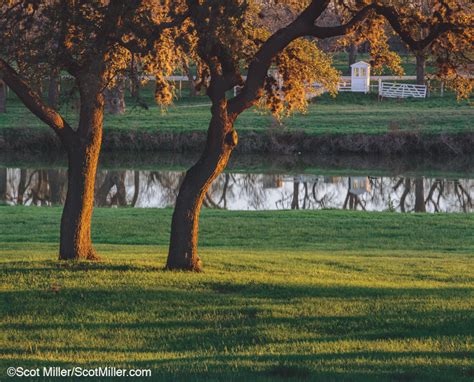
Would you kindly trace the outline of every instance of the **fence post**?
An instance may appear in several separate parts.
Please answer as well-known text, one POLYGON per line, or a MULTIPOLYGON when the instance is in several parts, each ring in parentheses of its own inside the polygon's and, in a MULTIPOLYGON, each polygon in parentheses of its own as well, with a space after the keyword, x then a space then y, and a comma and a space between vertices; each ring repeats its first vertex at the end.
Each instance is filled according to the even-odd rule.
POLYGON ((441 97, 445 96, 444 95, 444 81, 441 82, 440 93, 441 97))

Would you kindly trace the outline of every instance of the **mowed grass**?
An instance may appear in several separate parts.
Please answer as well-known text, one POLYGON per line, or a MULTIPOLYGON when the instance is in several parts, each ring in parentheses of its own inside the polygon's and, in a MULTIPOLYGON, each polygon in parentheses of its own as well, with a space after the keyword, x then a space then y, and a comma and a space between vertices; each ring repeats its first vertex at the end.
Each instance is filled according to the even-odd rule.
MULTIPOLYGON (((449 94, 444 97, 434 96, 427 99, 385 100, 379 102, 375 94, 340 93, 335 99, 327 95, 316 98, 305 114, 298 113, 286 118, 279 124, 267 113, 252 109, 245 112, 238 118, 236 125, 238 131, 263 132, 270 129, 275 132, 290 132, 301 131, 311 134, 352 134, 356 133, 375 134, 383 134, 388 132, 407 131, 423 134, 458 133, 474 132, 474 110, 468 101, 457 102, 453 94, 449 94)), ((206 131, 210 120, 210 105, 208 97, 187 97, 186 93, 165 111, 155 104, 150 89, 144 89, 143 98, 149 106, 148 110, 135 106, 134 101, 127 99, 127 113, 119 116, 106 115, 104 125, 106 131, 111 130, 146 132, 183 132, 206 131)), ((12 95, 8 105, 8 113, 0 115, 0 128, 19 129, 20 134, 24 128, 47 128, 16 99, 12 95)), ((68 107, 63 107, 63 114, 72 124, 76 123, 76 112, 72 110, 70 102, 68 107)))
POLYGON ((189 381, 235 380, 240 381, 310 380, 321 381, 472 381, 474 370, 472 354, 473 292, 474 215, 464 214, 445 215, 377 213, 334 211, 234 212, 204 210, 201 219, 201 254, 206 268, 202 274, 163 271, 172 210, 95 209, 93 230, 95 242, 104 261, 96 263, 63 263, 56 261, 60 208, 0 207, 0 257, 2 277, 2 376, 8 366, 38 367, 59 366, 150 368, 154 372, 150 380, 189 381))

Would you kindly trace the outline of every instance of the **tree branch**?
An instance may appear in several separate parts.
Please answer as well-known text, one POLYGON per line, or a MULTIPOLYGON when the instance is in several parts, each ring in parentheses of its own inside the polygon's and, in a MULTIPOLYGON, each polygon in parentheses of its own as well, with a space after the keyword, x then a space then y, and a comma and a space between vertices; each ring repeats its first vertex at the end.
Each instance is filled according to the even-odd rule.
POLYGON ((64 144, 68 144, 75 133, 74 131, 58 112, 46 105, 41 99, 9 64, 0 58, 0 77, 16 94, 28 109, 40 119, 54 130, 64 144))
POLYGON ((347 34, 358 24, 366 19, 366 18, 373 9, 374 11, 374 5, 372 4, 363 8, 356 13, 347 23, 332 27, 321 27, 314 25, 308 33, 308 35, 322 39, 339 36, 347 34))
POLYGON ((376 13, 383 16, 388 21, 392 28, 411 49, 417 51, 421 51, 427 47, 438 37, 444 33, 450 31, 457 31, 461 29, 459 26, 451 23, 441 21, 439 16, 438 18, 439 22, 436 23, 425 38, 416 41, 412 36, 409 30, 404 27, 400 21, 400 16, 393 7, 374 4, 373 6, 376 13))
POLYGON ((365 20, 369 14, 373 11, 385 18, 394 30, 410 48, 416 51, 423 50, 442 34, 448 31, 458 31, 462 28, 451 23, 440 21, 434 25, 426 37, 416 41, 412 36, 410 30, 405 29, 400 20, 400 16, 393 7, 380 5, 376 2, 369 4, 357 11, 347 23, 333 27, 321 27, 313 24, 329 5, 329 1, 325 0, 321 1, 313 0, 309 6, 290 24, 274 33, 259 49, 249 67, 247 79, 241 93, 228 102, 228 113, 233 119, 244 110, 253 105, 260 96, 268 70, 275 56, 297 38, 305 36, 311 36, 323 39, 347 34, 358 24, 365 20))
POLYGON ((265 80, 268 71, 275 56, 280 52, 294 40, 302 36, 307 35, 317 18, 322 14, 329 4, 329 0, 317 1, 319 0, 313 0, 307 8, 291 23, 287 26, 278 30, 262 45, 249 66, 247 77, 246 81, 241 93, 228 102, 228 113, 233 119, 244 110, 253 105, 259 96, 265 80))

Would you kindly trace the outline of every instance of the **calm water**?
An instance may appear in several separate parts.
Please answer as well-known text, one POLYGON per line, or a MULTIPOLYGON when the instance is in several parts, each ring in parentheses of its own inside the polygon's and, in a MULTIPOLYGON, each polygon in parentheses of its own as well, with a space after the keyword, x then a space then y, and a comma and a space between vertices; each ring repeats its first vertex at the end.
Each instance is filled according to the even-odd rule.
MULTIPOLYGON (((415 175, 394 174, 371 176, 371 169, 364 173, 358 168, 356 174, 330 175, 330 170, 325 170, 323 175, 299 174, 286 168, 284 172, 267 174, 259 173, 231 172, 223 174, 215 181, 204 202, 205 207, 238 210, 318 209, 326 208, 383 211, 389 210, 401 212, 423 211, 432 212, 473 212, 474 180, 471 176, 424 176, 422 172, 415 175)), ((96 206, 164 207, 173 206, 184 175, 183 171, 155 170, 102 170, 98 173, 96 189, 96 206)), ((44 206, 59 205, 64 202, 67 188, 67 171, 63 168, 23 168, 11 166, 0 168, 0 202, 12 205, 27 205, 44 206)))

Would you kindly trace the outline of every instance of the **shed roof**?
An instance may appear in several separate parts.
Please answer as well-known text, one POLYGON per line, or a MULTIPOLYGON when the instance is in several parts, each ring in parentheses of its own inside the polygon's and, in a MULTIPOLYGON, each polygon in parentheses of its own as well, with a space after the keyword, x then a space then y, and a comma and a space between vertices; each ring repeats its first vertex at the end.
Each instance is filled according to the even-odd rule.
POLYGON ((370 67, 370 64, 364 61, 359 61, 351 65, 351 67, 370 67))

